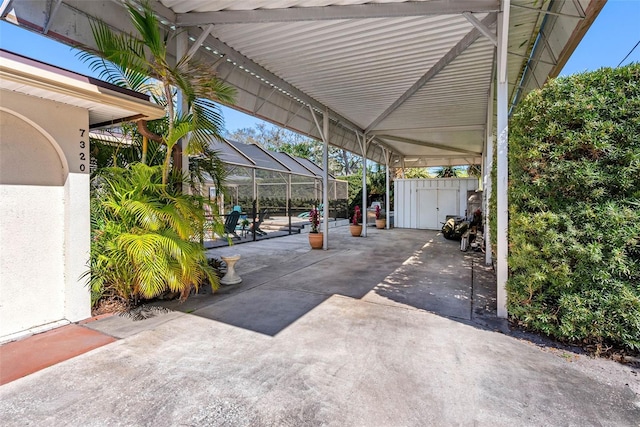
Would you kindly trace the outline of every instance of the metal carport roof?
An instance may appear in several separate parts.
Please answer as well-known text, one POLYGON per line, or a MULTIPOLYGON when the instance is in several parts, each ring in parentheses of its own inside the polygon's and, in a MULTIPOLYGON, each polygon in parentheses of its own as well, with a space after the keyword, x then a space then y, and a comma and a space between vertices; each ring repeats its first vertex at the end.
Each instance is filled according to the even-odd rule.
MULTIPOLYGON (((374 138, 366 157, 385 164, 385 148, 395 162, 403 162, 405 166, 480 163, 485 138, 486 120, 495 66, 496 19, 503 3, 499 0, 339 0, 237 0, 231 1, 161 0, 150 2, 168 31, 184 31, 184 52, 193 48, 199 60, 210 62, 220 77, 238 88, 236 108, 284 127, 321 140, 309 104, 318 114, 328 109, 330 117, 329 143, 361 155, 356 131, 374 138)), ((513 0, 510 7, 508 62, 509 99, 513 102, 557 74, 604 4, 605 0, 513 0)), ((114 28, 131 32, 122 1, 92 2, 73 0, 4 1, 0 13, 3 18, 67 43, 93 45, 89 22, 90 17, 102 19, 114 28)))

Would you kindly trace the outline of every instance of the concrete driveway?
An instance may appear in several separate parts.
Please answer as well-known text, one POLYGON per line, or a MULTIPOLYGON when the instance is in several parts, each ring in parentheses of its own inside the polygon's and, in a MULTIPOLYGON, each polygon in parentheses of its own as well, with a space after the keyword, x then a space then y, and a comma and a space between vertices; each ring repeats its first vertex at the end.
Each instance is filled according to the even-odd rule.
POLYGON ((344 227, 331 230, 330 251, 309 251, 306 234, 212 250, 211 256, 235 253, 243 255, 236 268, 245 281, 239 286, 223 289, 215 295, 198 294, 168 313, 138 322, 116 316, 85 325, 120 338, 113 343, 0 387, 0 420, 2 425, 99 426, 112 425, 167 426, 447 426, 455 425, 520 426, 576 425, 640 426, 640 397, 636 394, 638 378, 630 367, 599 360, 576 363, 573 355, 559 354, 497 331, 506 326, 494 317, 495 303, 491 272, 481 265, 482 257, 461 253, 456 245, 434 232, 411 230, 369 230, 369 238, 352 238, 344 227), (602 373, 615 372, 615 378, 602 373))

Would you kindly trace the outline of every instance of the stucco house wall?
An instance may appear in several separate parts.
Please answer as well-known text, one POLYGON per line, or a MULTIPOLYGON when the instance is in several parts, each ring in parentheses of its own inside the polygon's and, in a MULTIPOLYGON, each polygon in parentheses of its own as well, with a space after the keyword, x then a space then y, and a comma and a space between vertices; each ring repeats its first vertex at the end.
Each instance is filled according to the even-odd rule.
POLYGON ((0 325, 0 342, 11 337, 90 317, 90 291, 80 276, 86 271, 90 248, 89 183, 89 114, 86 109, 9 91, 1 90, 0 95, 0 188, 0 325))

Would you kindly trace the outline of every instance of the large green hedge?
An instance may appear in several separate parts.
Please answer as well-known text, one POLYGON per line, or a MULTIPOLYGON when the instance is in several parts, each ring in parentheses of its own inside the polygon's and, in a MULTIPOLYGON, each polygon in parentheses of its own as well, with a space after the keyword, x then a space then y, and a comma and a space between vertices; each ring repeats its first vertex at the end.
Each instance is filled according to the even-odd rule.
POLYGON ((615 69, 605 69, 554 80, 540 90, 532 92, 520 105, 510 121, 510 183, 509 192, 510 202, 508 308, 513 317, 528 327, 567 341, 600 346, 612 344, 636 350, 640 349, 640 64, 615 69))

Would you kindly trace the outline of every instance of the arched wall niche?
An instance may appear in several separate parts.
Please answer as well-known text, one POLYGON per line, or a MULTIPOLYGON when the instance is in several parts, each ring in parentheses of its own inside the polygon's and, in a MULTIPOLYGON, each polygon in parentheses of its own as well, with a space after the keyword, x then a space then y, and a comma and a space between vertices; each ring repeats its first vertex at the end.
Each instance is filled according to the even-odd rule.
POLYGON ((0 127, 3 131, 0 135, 0 185, 28 185, 51 186, 64 186, 68 173, 68 166, 61 148, 51 136, 33 121, 17 113, 5 108, 0 108, 0 127))

